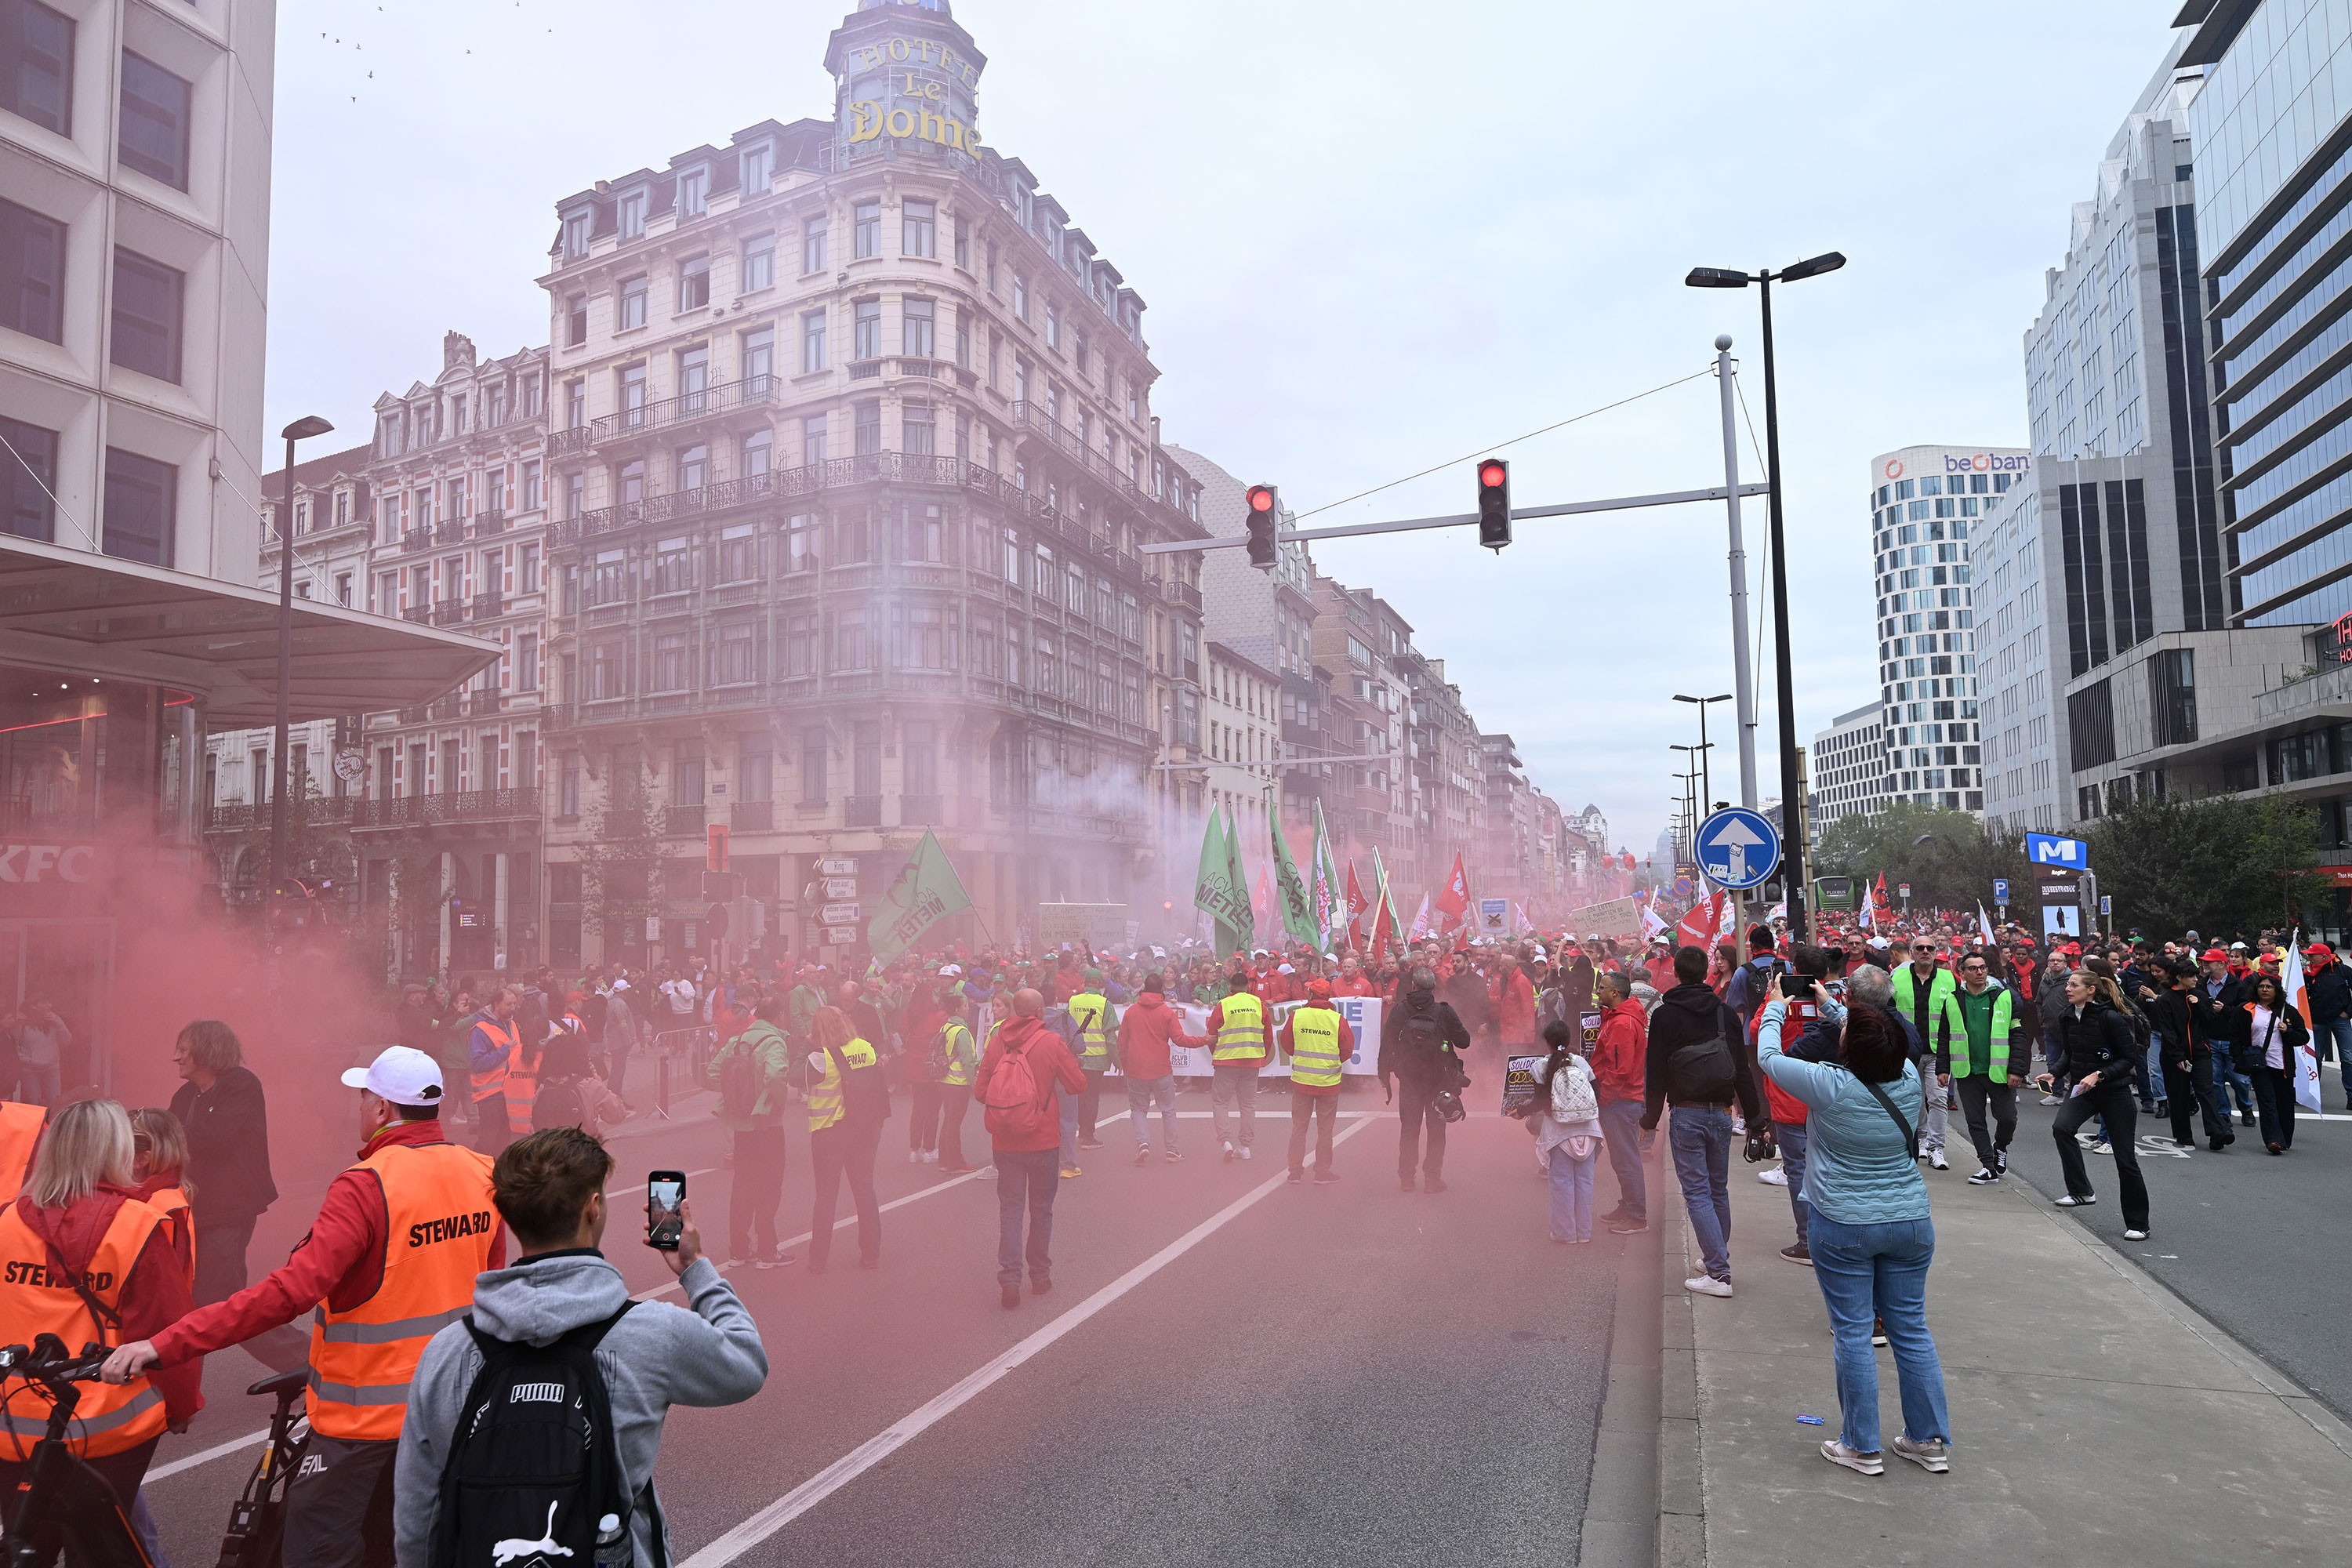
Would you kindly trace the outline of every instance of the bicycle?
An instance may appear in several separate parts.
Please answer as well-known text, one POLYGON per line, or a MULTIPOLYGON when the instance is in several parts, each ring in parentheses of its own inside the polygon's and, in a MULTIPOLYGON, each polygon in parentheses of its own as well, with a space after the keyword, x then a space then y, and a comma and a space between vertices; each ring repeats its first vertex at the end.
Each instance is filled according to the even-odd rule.
POLYGON ((57 1335, 43 1332, 29 1348, 20 1344, 0 1349, 0 1382, 20 1376, 47 1396, 51 1406, 43 1437, 36 1443, 19 1485, 15 1516, 0 1533, 0 1561, 9 1568, 43 1568, 58 1560, 61 1549, 86 1568, 153 1568, 112 1488, 69 1447, 69 1430, 80 1396, 77 1384, 98 1382, 110 1348, 91 1342, 74 1357, 57 1335))
POLYGON ((249 1396, 272 1395, 276 1400, 263 1452, 232 1510, 216 1568, 278 1568, 281 1562, 288 1491, 307 1450, 310 1431, 306 1416, 296 1415, 310 1373, 305 1365, 261 1380, 248 1386, 249 1396))

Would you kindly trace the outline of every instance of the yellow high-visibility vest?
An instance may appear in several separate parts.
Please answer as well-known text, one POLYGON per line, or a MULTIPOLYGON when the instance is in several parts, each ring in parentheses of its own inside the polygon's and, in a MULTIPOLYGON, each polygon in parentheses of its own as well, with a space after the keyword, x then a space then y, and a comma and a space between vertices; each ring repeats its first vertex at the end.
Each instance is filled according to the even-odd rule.
POLYGON ((1340 1018, 1336 1010, 1309 1004, 1296 1010, 1288 1020, 1292 1044, 1292 1076, 1294 1083, 1302 1087, 1327 1088, 1339 1084, 1344 1058, 1341 1044, 1340 1018))
POLYGON ((1222 999, 1223 1023, 1212 1050, 1213 1062, 1221 1062, 1251 1057, 1264 1058, 1265 1047, 1264 1006, 1260 998, 1247 992, 1237 992, 1222 999))

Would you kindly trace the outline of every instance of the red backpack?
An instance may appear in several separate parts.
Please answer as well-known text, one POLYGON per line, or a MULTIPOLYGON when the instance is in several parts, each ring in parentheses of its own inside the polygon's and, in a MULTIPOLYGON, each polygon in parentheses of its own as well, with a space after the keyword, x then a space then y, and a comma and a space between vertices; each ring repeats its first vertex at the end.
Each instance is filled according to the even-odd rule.
POLYGON ((1003 1141, 1028 1141, 1045 1136, 1049 1131, 1058 1135, 1058 1120, 1051 1111, 1051 1089, 1041 1089, 1024 1047, 1006 1047, 989 1080, 984 1101, 984 1127, 992 1136, 1003 1141))

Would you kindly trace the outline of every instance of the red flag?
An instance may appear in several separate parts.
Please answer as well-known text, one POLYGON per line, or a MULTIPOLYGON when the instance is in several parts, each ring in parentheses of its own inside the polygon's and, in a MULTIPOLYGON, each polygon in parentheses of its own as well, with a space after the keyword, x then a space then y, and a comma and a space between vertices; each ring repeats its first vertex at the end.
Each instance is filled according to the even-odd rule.
POLYGON ((1677 946, 1695 946, 1712 952, 1727 897, 1725 893, 1718 891, 1696 902, 1675 928, 1677 946))
POLYGON ((1369 905, 1360 888, 1356 868, 1351 857, 1348 864, 1345 895, 1348 944, 1352 948, 1360 946, 1359 939, 1359 924, 1369 905))
POLYGON ((1268 868, 1263 865, 1252 898, 1252 906, 1255 922, 1262 931, 1273 916, 1275 908, 1268 868))
POLYGON ((1434 908, 1441 918, 1439 930, 1443 931, 1465 921, 1470 902, 1462 855, 1458 849, 1449 879, 1434 901, 1434 908))

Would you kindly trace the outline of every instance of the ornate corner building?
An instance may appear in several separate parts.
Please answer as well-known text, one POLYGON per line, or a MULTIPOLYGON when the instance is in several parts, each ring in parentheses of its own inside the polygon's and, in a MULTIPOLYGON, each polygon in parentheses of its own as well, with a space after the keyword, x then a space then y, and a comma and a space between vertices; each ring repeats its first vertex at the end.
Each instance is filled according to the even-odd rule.
POLYGON ((832 35, 835 118, 759 124, 563 199, 546 289, 551 305, 547 666, 548 958, 556 963, 700 948, 706 837, 723 826, 745 895, 779 911, 768 952, 818 951, 854 941, 844 906, 870 907, 927 828, 950 849, 990 934, 1007 942, 1037 900, 1159 903, 1175 881, 1169 847, 1197 811, 1198 776, 1153 768, 1198 748, 1202 655, 1198 556, 1142 556, 1143 543, 1202 536, 1198 483, 1159 443, 1142 300, 1023 164, 980 142, 974 96, 986 60, 945 5, 866 3, 832 35), (660 839, 661 880, 617 901, 598 890, 599 849, 630 835, 660 839))

